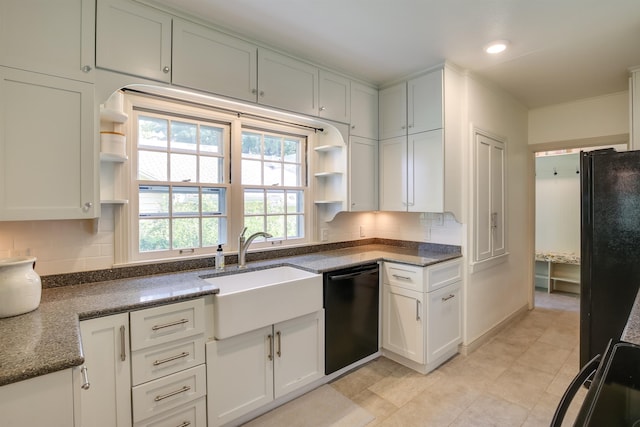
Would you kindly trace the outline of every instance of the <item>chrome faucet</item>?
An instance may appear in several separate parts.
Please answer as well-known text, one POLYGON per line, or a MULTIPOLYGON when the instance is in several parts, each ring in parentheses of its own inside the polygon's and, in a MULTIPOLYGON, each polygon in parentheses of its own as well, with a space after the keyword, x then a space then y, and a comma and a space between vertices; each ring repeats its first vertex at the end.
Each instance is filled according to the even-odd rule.
POLYGON ((245 239, 244 235, 248 227, 244 227, 238 239, 238 269, 246 268, 246 264, 245 260, 246 252, 249 246, 255 238, 260 237, 270 238, 274 236, 266 232, 258 232, 251 235, 245 239))

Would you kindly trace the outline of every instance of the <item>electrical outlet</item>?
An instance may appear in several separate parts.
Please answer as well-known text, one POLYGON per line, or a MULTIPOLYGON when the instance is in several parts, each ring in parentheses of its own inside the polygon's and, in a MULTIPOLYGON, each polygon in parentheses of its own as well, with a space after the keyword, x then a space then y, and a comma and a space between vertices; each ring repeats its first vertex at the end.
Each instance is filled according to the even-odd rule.
POLYGON ((321 241, 328 241, 329 231, 328 229, 324 228, 320 230, 320 237, 321 241))
POLYGON ((359 233, 360 237, 365 237, 365 230, 363 225, 360 225, 359 228, 359 233))

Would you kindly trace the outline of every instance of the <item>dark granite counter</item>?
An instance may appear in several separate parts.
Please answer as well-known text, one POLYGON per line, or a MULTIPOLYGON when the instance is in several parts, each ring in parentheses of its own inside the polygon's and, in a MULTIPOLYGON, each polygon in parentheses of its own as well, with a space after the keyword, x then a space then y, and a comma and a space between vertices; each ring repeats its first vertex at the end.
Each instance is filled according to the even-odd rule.
MULTIPOLYGON (((218 289, 202 278, 237 273, 237 265, 229 265, 223 271, 207 268, 187 271, 64 286, 44 287, 40 307, 29 313, 0 320, 0 385, 6 384, 81 365, 84 361, 79 328, 79 320, 119 313, 218 293, 218 289)), ((421 266, 425 266, 460 257, 459 248, 436 245, 415 247, 408 247, 371 244, 248 263, 245 271, 287 265, 300 268, 316 273, 321 273, 364 263, 384 260, 421 266)))

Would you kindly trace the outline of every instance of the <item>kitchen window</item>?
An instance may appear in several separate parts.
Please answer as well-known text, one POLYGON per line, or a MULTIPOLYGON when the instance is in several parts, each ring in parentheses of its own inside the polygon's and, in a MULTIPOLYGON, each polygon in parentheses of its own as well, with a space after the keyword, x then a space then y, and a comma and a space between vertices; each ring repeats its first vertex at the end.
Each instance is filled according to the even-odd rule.
POLYGON ((237 250, 237 236, 247 226, 247 236, 258 231, 266 231, 274 237, 267 239, 257 239, 251 246, 256 248, 288 245, 308 242, 309 211, 307 177, 307 141, 311 132, 293 127, 230 114, 205 107, 129 94, 130 108, 128 131, 130 180, 129 184, 130 203, 123 210, 127 226, 119 225, 116 234, 123 242, 116 242, 116 263, 169 259, 212 255, 220 243, 227 252, 237 250))

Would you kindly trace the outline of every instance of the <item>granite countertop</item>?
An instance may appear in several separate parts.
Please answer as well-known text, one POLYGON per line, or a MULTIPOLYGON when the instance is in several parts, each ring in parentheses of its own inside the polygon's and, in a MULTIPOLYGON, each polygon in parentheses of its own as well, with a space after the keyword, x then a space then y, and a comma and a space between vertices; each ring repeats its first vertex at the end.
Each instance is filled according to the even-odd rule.
POLYGON ((557 263, 572 264, 580 264, 580 255, 576 255, 575 253, 547 252, 541 251, 536 251, 535 256, 535 261, 544 261, 557 263))
MULTIPOLYGON (((35 311, 14 317, 0 319, 0 386, 6 384, 80 365, 84 362, 79 327, 79 320, 97 317, 165 304, 217 293, 218 288, 202 278, 237 273, 237 265, 228 265, 224 270, 204 269, 67 286, 61 286, 43 289, 41 304, 35 311)), ((285 265, 289 265, 316 273, 321 273, 369 262, 384 260, 420 266, 425 266, 460 257, 460 252, 442 252, 375 244, 247 263, 247 271, 285 265)))
POLYGON ((633 306, 627 323, 620 339, 634 344, 640 345, 640 289, 637 295, 633 306))

